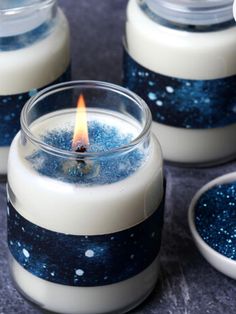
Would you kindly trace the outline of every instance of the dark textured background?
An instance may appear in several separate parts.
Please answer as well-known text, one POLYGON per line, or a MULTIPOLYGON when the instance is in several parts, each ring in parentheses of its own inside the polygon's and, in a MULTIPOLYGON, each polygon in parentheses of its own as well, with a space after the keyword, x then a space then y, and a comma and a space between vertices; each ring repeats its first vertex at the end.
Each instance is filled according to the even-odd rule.
MULTIPOLYGON (((227 173, 236 169, 236 162, 222 166, 209 169, 184 169, 171 166, 166 167, 167 187, 167 198, 161 262, 161 278, 152 295, 139 307, 130 313, 139 314, 224 314, 236 314, 236 283, 213 269, 199 254, 191 238, 187 223, 187 208, 193 195, 203 184, 217 176, 227 173)), ((60 2, 66 13, 71 25, 72 35, 73 79, 93 79, 110 81, 116 83, 121 83, 122 51, 121 39, 124 29, 126 0, 61 0, 60 2)), ((6 233, 5 208, 5 189, 3 183, 0 187, 0 314, 13 314, 17 313, 28 314, 38 314, 42 312, 24 300, 13 287, 9 277, 7 262, 6 233)))

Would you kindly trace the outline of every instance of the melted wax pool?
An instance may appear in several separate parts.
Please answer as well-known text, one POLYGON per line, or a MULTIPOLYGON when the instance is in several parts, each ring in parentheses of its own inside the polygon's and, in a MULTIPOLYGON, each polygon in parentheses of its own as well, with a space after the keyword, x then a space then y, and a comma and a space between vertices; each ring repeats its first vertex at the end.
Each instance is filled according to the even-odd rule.
POLYGON ((198 201, 195 207, 195 222, 197 230, 200 235, 207 244, 219 253, 233 260, 236 260, 236 182, 225 184, 217 185, 203 194, 198 201))
MULTIPOLYGON (((114 154, 86 162, 71 161, 63 158, 54 156, 40 150, 35 152, 26 159, 31 162, 35 170, 41 174, 46 176, 70 183, 73 183, 89 185, 95 185, 110 184, 124 179, 132 174, 142 165, 144 158, 144 154, 139 148, 125 153, 114 154)), ((118 128, 95 121, 88 122, 90 144, 88 147, 87 152, 106 152, 120 147, 130 143, 133 138, 133 134, 122 133, 118 128)), ((67 129, 56 129, 40 136, 43 141, 53 147, 69 151, 72 151, 72 145, 73 131, 71 127, 67 129)))

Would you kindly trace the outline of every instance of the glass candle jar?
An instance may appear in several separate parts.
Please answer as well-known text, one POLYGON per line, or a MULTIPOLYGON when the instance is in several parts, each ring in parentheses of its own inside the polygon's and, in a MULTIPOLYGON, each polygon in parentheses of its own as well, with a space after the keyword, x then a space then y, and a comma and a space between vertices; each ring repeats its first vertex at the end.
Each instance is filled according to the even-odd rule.
POLYGON ((203 165, 214 164, 226 161, 235 157, 236 153, 236 75, 236 25, 233 19, 232 6, 233 0, 198 1, 190 0, 130 0, 127 9, 126 38, 126 48, 124 64, 124 82, 125 86, 137 93, 148 103, 153 115, 153 130, 160 142, 166 160, 187 165, 203 165))
POLYGON ((0 176, 6 175, 7 169, 7 159, 10 143, 20 128, 20 113, 22 108, 25 103, 37 90, 54 82, 60 82, 69 79, 69 65, 70 61, 69 42, 69 32, 68 23, 62 11, 58 8, 56 0, 47 0, 39 1, 23 0, 21 1, 1 1, 0 7, 0 81, 0 176))
POLYGON ((124 313, 139 303, 152 291, 158 276, 158 266, 163 218, 163 173, 162 156, 159 144, 150 132, 151 122, 151 113, 143 100, 133 93, 121 87, 107 83, 91 81, 79 81, 59 84, 45 89, 29 100, 23 109, 21 117, 21 130, 15 138, 10 148, 8 176, 8 241, 11 260, 11 272, 16 285, 23 295, 41 307, 55 312, 76 314, 83 313, 124 313), (78 107, 76 112, 77 99, 78 107))

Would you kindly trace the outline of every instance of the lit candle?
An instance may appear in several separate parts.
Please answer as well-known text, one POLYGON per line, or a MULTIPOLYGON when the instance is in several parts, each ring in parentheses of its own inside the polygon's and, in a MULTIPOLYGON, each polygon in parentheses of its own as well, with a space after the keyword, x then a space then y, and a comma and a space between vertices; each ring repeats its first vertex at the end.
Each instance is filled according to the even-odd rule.
POLYGON ((15 138, 10 149, 8 179, 8 238, 11 255, 11 269, 14 280, 21 291, 28 298, 46 309, 62 313, 118 313, 126 311, 138 304, 152 291, 158 276, 158 265, 163 213, 163 182, 161 150, 155 138, 150 133, 151 115, 145 103, 135 94, 114 85, 98 82, 74 82, 55 86, 40 93, 25 106, 22 113, 22 131, 15 138), (63 99, 77 99, 79 95, 77 115, 72 103, 62 104, 63 99), (44 106, 45 101, 48 105, 46 114, 42 114, 40 108, 44 106), (85 98, 88 108, 85 112, 85 98))
POLYGON ((0 8, 0 78, 0 153, 0 175, 6 175, 7 169, 7 161, 10 143, 20 128, 20 113, 23 106, 28 99, 40 89, 52 83, 64 81, 69 79, 69 65, 70 61, 69 44, 69 30, 68 23, 65 16, 62 11, 58 8, 55 0, 49 1, 44 0, 40 1, 1 1, 0 8))

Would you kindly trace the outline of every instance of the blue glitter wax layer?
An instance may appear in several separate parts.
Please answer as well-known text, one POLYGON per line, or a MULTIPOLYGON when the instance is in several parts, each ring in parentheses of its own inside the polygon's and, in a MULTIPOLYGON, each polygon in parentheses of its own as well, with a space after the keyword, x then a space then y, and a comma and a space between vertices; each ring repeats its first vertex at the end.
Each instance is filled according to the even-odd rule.
POLYGON ((161 75, 145 68, 139 64, 125 51, 124 54, 124 85, 128 88, 136 93, 146 101, 152 113, 153 120, 159 123, 176 127, 191 129, 207 129, 227 126, 236 122, 236 76, 232 76, 227 78, 210 80, 190 80, 182 79, 161 75))
POLYGON ((27 220, 19 214, 10 202, 8 202, 8 243, 10 252, 21 266, 34 275, 48 281, 60 284, 72 286, 85 286, 83 287, 101 286, 119 282, 135 276, 149 266, 159 254, 161 242, 161 235, 163 224, 164 202, 164 197, 157 210, 149 217, 140 223, 130 228, 118 232, 101 235, 91 235, 87 236, 79 235, 73 235, 50 231, 35 224, 27 220))
MULTIPOLYGON (((37 93, 37 91, 41 90, 42 88, 38 89, 34 89, 28 92, 19 94, 12 95, 8 95, 0 96, 0 147, 9 146, 11 142, 16 134, 20 129, 20 114, 23 107, 26 102, 29 98, 37 93)), ((49 85, 54 84, 60 83, 66 81, 70 78, 70 66, 58 79, 49 85)))
MULTIPOLYGON (((128 152, 110 155, 99 158, 95 160, 88 160, 84 162, 80 162, 75 160, 69 160, 51 155, 43 151, 39 150, 27 157, 27 160, 31 162, 35 170, 39 172, 40 174, 66 182, 89 185, 97 185, 108 184, 116 182, 126 178, 136 171, 142 164, 144 159, 144 154, 139 148, 128 152)), ((124 134, 115 127, 101 123, 97 121, 89 121, 88 126, 90 143, 87 149, 87 152, 106 152, 123 146, 130 143, 133 137, 133 134, 124 134)), ((72 151, 73 128, 69 129, 59 129, 53 130, 41 136, 42 141, 51 146, 68 151, 72 151)))
POLYGON ((218 185, 209 190, 202 195, 195 206, 195 222, 197 230, 200 235, 207 244, 219 253, 233 260, 236 260, 236 182, 233 183, 218 185))

